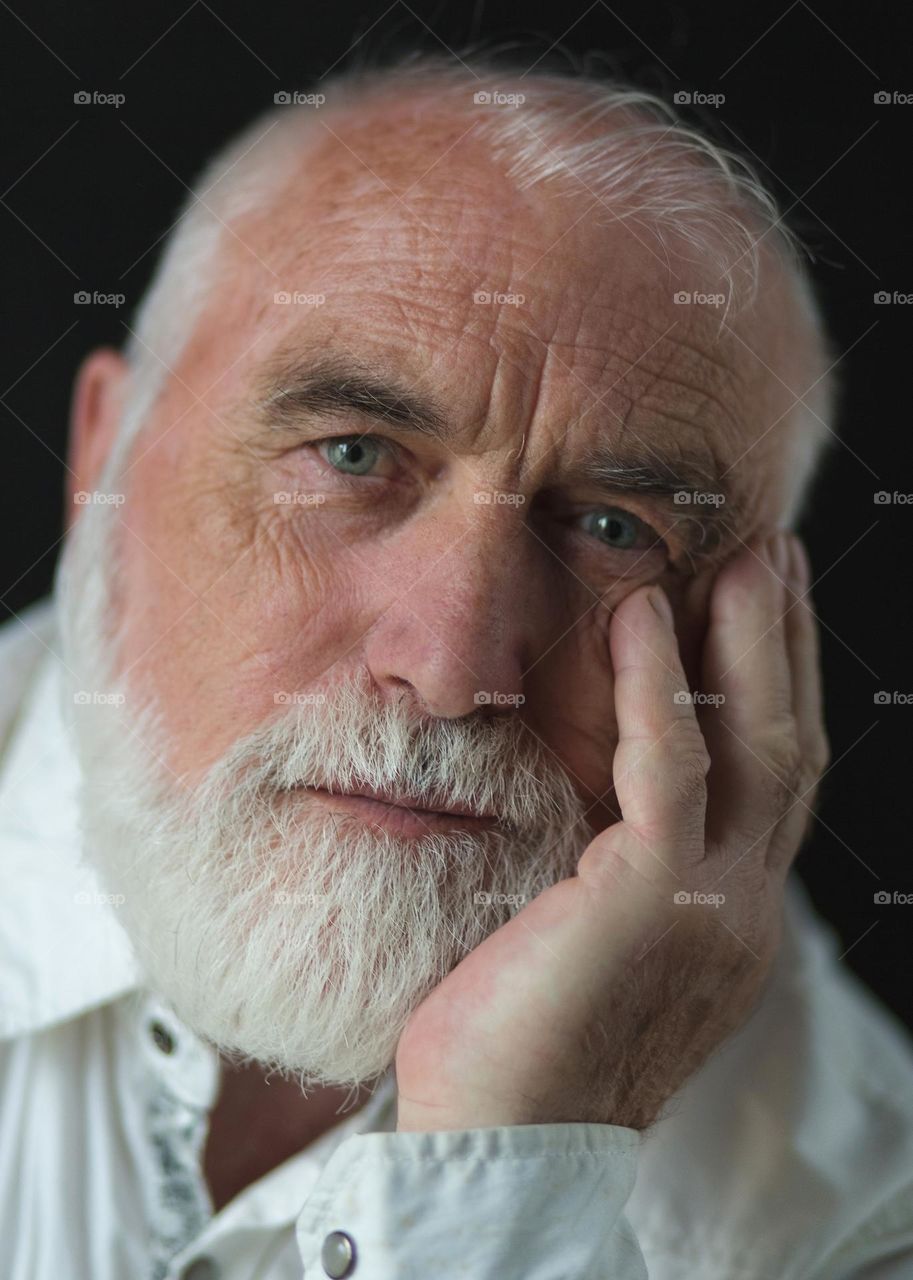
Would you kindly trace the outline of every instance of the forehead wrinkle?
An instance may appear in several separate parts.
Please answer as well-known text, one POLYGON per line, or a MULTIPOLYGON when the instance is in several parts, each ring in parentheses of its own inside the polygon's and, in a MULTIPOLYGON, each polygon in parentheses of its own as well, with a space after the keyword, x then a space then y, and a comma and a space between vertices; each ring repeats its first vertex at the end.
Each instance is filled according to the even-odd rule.
POLYGON ((714 401, 727 419, 739 414, 738 400, 746 393, 748 380, 741 367, 745 362, 735 347, 729 360, 696 342, 670 336, 669 327, 622 308, 601 308, 602 333, 579 341, 584 326, 592 332, 599 324, 586 323, 575 313, 573 341, 561 333, 566 317, 547 317, 549 333, 536 332, 535 298, 521 315, 506 314, 510 309, 504 307, 489 338, 496 350, 502 346, 518 356, 531 353, 534 359, 541 348, 546 352, 545 366, 550 358, 599 399, 618 387, 626 398, 639 400, 649 393, 651 385, 663 382, 714 401), (631 397, 626 388, 639 380, 646 384, 631 397), (611 387, 600 391, 594 382, 611 378, 611 387))
MULTIPOLYGON (((709 389, 667 375, 672 357, 664 361, 662 370, 655 371, 649 358, 636 368, 617 353, 599 349, 600 366, 597 374, 586 379, 557 355, 552 347, 549 353, 561 368, 548 370, 549 385, 543 410, 548 417, 554 416, 553 403, 556 397, 577 399, 577 405, 570 404, 566 420, 582 430, 590 430, 596 435, 606 430, 622 436, 627 432, 636 438, 654 435, 657 425, 671 424, 663 434, 667 438, 680 436, 683 426, 698 447, 707 448, 714 462, 724 451, 722 446, 730 441, 736 446, 740 444, 738 427, 746 417, 743 406, 731 408, 709 389), (614 372, 613 366, 619 367, 619 375, 606 390, 600 390, 598 382, 614 372), (579 406, 584 389, 592 397, 589 403, 579 406)), ((726 466, 715 464, 715 470, 720 474, 726 466)))
MULTIPOLYGON (((386 348, 396 364, 417 351, 421 356, 414 381, 425 386, 428 373, 439 384, 441 373, 459 395, 465 383, 477 382, 478 370, 469 354, 469 378, 448 352, 466 342, 489 351, 494 363, 483 368, 485 423, 476 422, 475 412, 462 415, 466 428, 514 429, 513 447, 532 422, 540 403, 552 418, 566 396, 565 424, 579 407, 584 389, 596 399, 592 414, 603 415, 647 439, 646 419, 729 440, 747 416, 745 353, 736 349, 730 361, 717 338, 716 317, 700 314, 673 316, 669 296, 654 279, 644 279, 607 253, 607 272, 585 273, 579 253, 569 255, 578 266, 571 278, 570 307, 555 288, 531 288, 522 316, 503 306, 494 324, 481 315, 482 333, 463 294, 471 296, 471 282, 456 279, 440 245, 382 190, 380 199, 390 204, 398 234, 423 251, 410 257, 396 238, 380 254, 376 237, 369 237, 339 265, 343 288, 335 295, 332 322, 350 348, 361 329, 375 350, 386 348), (517 378, 526 382, 518 420, 499 422, 520 388, 517 378), (554 396, 554 373, 567 385, 554 396), (345 318, 347 312, 357 321, 351 332, 345 318), (496 386, 504 383, 504 395, 496 397, 496 386)), ((519 258, 538 250, 525 220, 512 209, 505 221, 505 236, 471 260, 496 278, 484 284, 509 286, 519 258)), ((462 238, 480 226, 477 202, 421 185, 409 196, 419 210, 442 209, 462 238)), ((319 207, 323 247, 344 237, 352 212, 347 186, 325 193, 319 207)), ((297 236, 286 240, 300 271, 316 258, 297 236)))
POLYGON ((642 359, 630 366, 631 379, 643 377, 646 383, 632 399, 646 403, 654 396, 659 399, 662 388, 672 388, 677 399, 679 391, 699 397, 700 401, 712 403, 719 409, 725 418, 734 418, 739 412, 739 398, 745 394, 744 378, 739 371, 739 359, 728 361, 715 357, 700 347, 666 334, 652 349, 648 349, 642 359))
MULTIPOLYGON (((450 337, 449 320, 453 303, 472 292, 473 282, 467 276, 465 283, 453 281, 443 247, 422 228, 414 224, 404 209, 393 211, 398 236, 407 235, 410 253, 395 244, 386 244, 384 253, 379 255, 375 241, 368 236, 361 251, 352 256, 346 252, 337 265, 343 278, 334 301, 341 302, 351 286, 365 288, 367 270, 371 288, 379 295, 370 302, 372 312, 382 325, 383 304, 395 307, 397 324, 409 327, 417 338, 443 332, 445 339, 450 337), (396 278, 392 289, 377 275, 396 278), (423 252, 414 253, 420 244, 423 252)), ((716 371, 729 382, 738 383, 739 377, 730 365, 702 345, 683 337, 662 336, 666 327, 644 312, 652 309, 649 289, 644 290, 637 280, 622 281, 622 298, 632 284, 642 296, 644 305, 634 308, 599 302, 600 284, 590 275, 575 276, 577 300, 573 325, 574 339, 568 346, 568 353, 575 357, 586 349, 586 344, 580 341, 583 313, 603 312, 587 322, 586 328, 596 327, 609 339, 614 332, 626 336, 617 356, 618 374, 623 380, 640 355, 640 367, 649 372, 657 354, 649 351, 650 343, 660 339, 657 349, 665 369, 676 360, 676 350, 693 355, 703 371, 716 371), (666 355, 665 343, 675 344, 666 355), (632 329, 637 336, 632 345, 632 329)), ((537 360, 536 354, 529 349, 532 336, 551 351, 562 351, 561 333, 566 317, 553 312, 537 317, 537 290, 533 288, 522 318, 512 316, 505 307, 485 340, 497 350, 500 344, 514 344, 513 359, 537 360), (535 335, 537 318, 545 321, 547 336, 535 335)), ((542 256, 522 218, 514 220, 513 210, 505 222, 508 229, 502 242, 495 244, 496 238, 483 238, 486 250, 472 260, 474 285, 511 285, 517 258, 534 251, 537 258, 542 256), (490 272, 496 278, 490 281, 478 279, 490 272)), ((467 202, 465 196, 451 201, 446 220, 453 221, 456 212, 456 225, 450 229, 464 237, 472 230, 477 245, 480 210, 476 201, 467 202)), ((315 259, 314 247, 295 245, 296 237, 288 237, 286 243, 296 248, 292 259, 298 272, 315 259)), ((439 211, 443 205, 440 191, 428 192, 420 189, 420 199, 430 201, 439 211)), ((338 201, 327 210, 318 210, 319 214, 329 213, 332 220, 340 216, 338 201)), ((332 239, 338 239, 329 220, 323 224, 332 239)), ((471 327, 460 336, 471 339, 471 327)), ((541 369, 536 369, 533 376, 541 377, 541 369)), ((381 193, 386 203, 393 199, 381 193)), ((658 293, 653 308, 661 300, 658 293)), ((613 361, 603 361, 603 369, 613 361)))
POLYGON ((723 433, 728 437, 744 419, 744 413, 729 408, 712 393, 686 383, 657 375, 646 389, 629 397, 628 407, 620 416, 623 426, 631 426, 631 419, 640 413, 705 434, 723 433), (708 413, 708 407, 716 411, 708 413))

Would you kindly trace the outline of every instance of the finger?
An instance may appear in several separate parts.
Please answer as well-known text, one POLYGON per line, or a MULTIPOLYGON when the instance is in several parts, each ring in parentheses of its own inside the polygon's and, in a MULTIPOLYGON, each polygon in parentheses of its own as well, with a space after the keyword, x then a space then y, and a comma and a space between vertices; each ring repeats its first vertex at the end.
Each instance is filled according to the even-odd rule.
POLYGON ((704 650, 703 688, 722 697, 717 707, 705 716, 704 729, 711 755, 709 835, 712 841, 724 842, 734 829, 759 834, 780 818, 797 787, 798 745, 792 702, 792 681, 785 626, 786 602, 784 580, 790 566, 786 536, 778 534, 764 544, 748 548, 721 569, 711 597, 709 626, 704 650))
POLYGON ((610 644, 615 684, 615 709, 618 728, 618 742, 613 761, 614 786, 625 826, 637 835, 641 858, 647 865, 652 858, 671 870, 703 857, 708 756, 687 688, 668 600, 658 586, 633 592, 617 609, 610 628, 610 644))
POLYGON ((771 844, 770 859, 784 871, 790 866, 809 827, 815 803, 817 785, 829 762, 829 747, 824 720, 818 627, 808 593, 810 574, 807 556, 800 540, 793 536, 790 540, 790 562, 787 583, 786 644, 791 668, 792 700, 800 757, 797 796, 784 818, 771 844))
POLYGON ((810 569, 806 552, 800 539, 794 535, 791 539, 790 573, 787 581, 789 607, 786 615, 787 643, 791 668, 792 700, 803 764, 803 781, 807 786, 817 781, 827 768, 830 754, 825 723, 820 657, 819 629, 809 591, 810 569))

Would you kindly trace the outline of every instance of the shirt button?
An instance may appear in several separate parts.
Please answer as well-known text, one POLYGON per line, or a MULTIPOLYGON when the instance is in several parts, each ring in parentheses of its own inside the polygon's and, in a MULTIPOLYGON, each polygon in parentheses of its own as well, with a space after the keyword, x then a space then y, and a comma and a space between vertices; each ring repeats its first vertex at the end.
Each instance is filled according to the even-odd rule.
POLYGON ((174 1052, 176 1046, 174 1037, 168 1029, 160 1021, 156 1020, 150 1024, 149 1029, 152 1038, 156 1046, 163 1054, 170 1055, 174 1052))
POLYGON ((189 1264, 181 1274, 181 1280, 218 1280, 219 1270, 217 1263, 211 1257, 201 1256, 189 1264))
POLYGON ((354 1242, 346 1233, 339 1231, 334 1231, 327 1236, 323 1244, 321 1254, 321 1261, 325 1274, 333 1280, 341 1280, 353 1273, 355 1262, 355 1249, 354 1242))

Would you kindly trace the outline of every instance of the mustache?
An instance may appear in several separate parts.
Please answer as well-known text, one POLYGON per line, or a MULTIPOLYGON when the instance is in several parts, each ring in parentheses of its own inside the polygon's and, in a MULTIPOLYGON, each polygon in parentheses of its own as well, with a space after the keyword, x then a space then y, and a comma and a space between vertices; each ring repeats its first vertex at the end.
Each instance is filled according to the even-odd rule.
POLYGON ((493 717, 482 712, 451 720, 416 716, 405 699, 385 701, 355 678, 319 694, 294 700, 269 722, 235 744, 223 760, 225 773, 242 775, 252 784, 274 795, 308 787, 341 794, 364 788, 406 798, 415 806, 432 810, 459 809, 495 816, 506 829, 536 829, 581 818, 584 808, 564 767, 515 712, 493 717))

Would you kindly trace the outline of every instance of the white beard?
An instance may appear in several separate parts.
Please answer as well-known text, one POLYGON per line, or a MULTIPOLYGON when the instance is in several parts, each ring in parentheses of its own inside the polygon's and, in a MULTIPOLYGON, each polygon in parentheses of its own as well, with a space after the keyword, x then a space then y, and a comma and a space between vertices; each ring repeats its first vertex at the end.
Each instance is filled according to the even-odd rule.
POLYGON ((63 699, 83 773, 80 800, 85 856, 108 891, 125 898, 118 912, 151 990, 169 1002, 180 1019, 229 1057, 255 1061, 298 1077, 303 1086, 367 1084, 389 1068, 408 1016, 459 960, 545 888, 571 875, 593 832, 567 775, 518 718, 415 721, 401 703, 383 702, 363 680, 322 689, 316 701, 282 707, 276 718, 238 741, 191 787, 165 769, 168 737, 154 698, 113 676, 116 639, 101 623, 112 616, 106 551, 112 540, 102 505, 84 507, 69 540, 57 587, 68 685, 63 699), (403 838, 327 809, 291 788, 299 783, 339 791, 358 785, 401 792, 429 809, 457 803, 498 814, 503 828, 403 838), (73 704, 78 689, 123 695, 123 702, 73 704))

